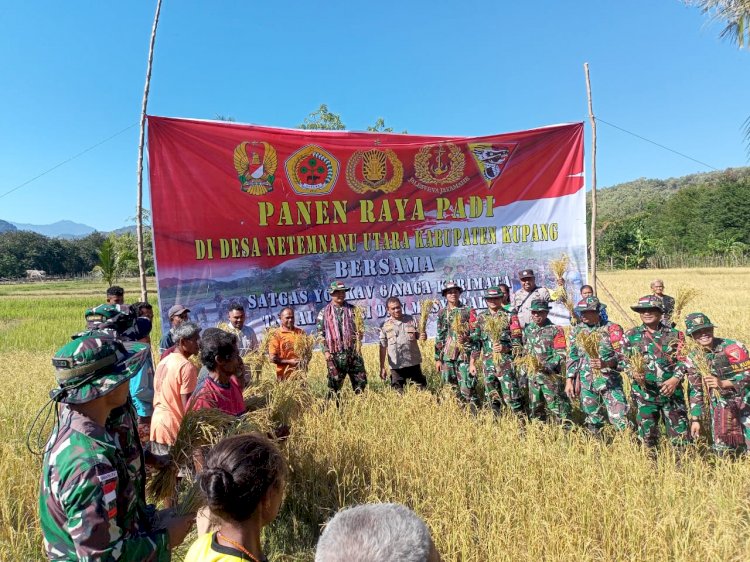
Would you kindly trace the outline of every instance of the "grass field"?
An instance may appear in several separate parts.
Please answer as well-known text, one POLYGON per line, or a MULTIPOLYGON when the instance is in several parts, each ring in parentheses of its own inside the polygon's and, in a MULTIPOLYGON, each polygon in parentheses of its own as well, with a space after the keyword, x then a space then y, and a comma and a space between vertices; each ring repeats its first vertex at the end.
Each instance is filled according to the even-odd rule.
MULTIPOLYGON (((750 556, 750 464, 713 459, 698 445, 678 465, 667 449, 655 464, 625 435, 606 447, 577 431, 566 435, 555 427, 531 424, 522 437, 512 419, 493 420, 486 412, 473 418, 446 395, 408 391, 404 397, 385 389, 376 379, 376 350, 370 346, 365 352, 372 385, 363 398, 345 392, 339 409, 321 399, 325 386, 321 358, 314 359, 309 389, 316 396, 309 410, 294 422, 292 434, 284 446, 292 470, 282 514, 267 532, 270 560, 310 560, 320 526, 342 506, 368 501, 400 501, 414 508, 428 523, 444 560, 470 561, 501 560, 747 560, 750 556)), ((82 327, 82 310, 101 302, 106 287, 92 282, 0 285, 0 423, 4 437, 0 444, 0 561, 24 561, 41 559, 36 509, 40 459, 26 450, 26 432, 36 412, 43 406, 54 381, 50 358, 55 349, 82 327)), ((676 295, 679 285, 699 289, 700 295, 689 309, 705 311, 717 325, 719 334, 750 342, 750 330, 744 316, 750 307, 750 269, 660 270, 669 294, 676 295)), ((603 273, 602 281, 624 307, 646 292, 654 272, 603 273)), ((600 291, 613 319, 629 326, 607 295, 600 291)), ((127 295, 136 296, 136 284, 126 282, 127 295)))

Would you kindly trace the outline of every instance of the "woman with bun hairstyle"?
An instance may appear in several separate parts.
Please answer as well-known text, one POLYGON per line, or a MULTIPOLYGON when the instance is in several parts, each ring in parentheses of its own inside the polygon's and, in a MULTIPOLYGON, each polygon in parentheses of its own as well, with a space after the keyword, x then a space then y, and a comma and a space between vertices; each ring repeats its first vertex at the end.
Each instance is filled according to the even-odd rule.
POLYGON ((221 441, 208 452, 203 470, 198 476, 200 488, 216 521, 216 530, 200 537, 193 543, 186 556, 185 562, 266 562, 261 545, 261 530, 275 519, 280 508, 286 481, 287 467, 286 462, 276 446, 267 438, 257 433, 228 437, 221 441))

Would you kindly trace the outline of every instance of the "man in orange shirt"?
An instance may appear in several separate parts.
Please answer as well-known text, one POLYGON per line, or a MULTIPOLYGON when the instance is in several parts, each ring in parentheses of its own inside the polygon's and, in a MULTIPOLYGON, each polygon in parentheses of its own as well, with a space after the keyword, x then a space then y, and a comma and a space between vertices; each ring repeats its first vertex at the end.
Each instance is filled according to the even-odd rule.
POLYGON ((269 353, 271 361, 276 365, 276 372, 277 380, 282 381, 289 377, 294 370, 299 366, 300 359, 295 352, 295 341, 303 331, 295 326, 294 310, 290 307, 283 308, 279 314, 280 324, 280 328, 274 332, 269 342, 269 353))
POLYGON ((189 401, 197 383, 198 371, 188 359, 199 351, 200 328, 196 323, 186 322, 174 329, 175 350, 160 362, 155 372, 153 410, 150 433, 151 451, 156 454, 165 454, 169 452, 169 448, 174 442, 189 401))

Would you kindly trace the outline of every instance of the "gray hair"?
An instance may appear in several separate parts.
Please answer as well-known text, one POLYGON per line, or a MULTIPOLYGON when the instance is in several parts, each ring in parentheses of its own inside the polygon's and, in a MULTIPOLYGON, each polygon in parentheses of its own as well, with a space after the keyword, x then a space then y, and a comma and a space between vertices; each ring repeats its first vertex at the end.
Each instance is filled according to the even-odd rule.
POLYGON ((655 280, 651 281, 650 286, 652 289, 655 285, 659 284, 663 286, 664 286, 664 283, 662 279, 653 279, 655 280))
POLYGON ((200 334, 201 328, 196 323, 192 322, 184 322, 179 326, 173 329, 173 333, 174 341, 178 342, 184 339, 191 339, 196 337, 200 334))
POLYGON ((339 511, 327 524, 317 544, 315 562, 377 562, 388 561, 411 562, 425 562, 429 560, 433 544, 428 527, 411 509, 399 504, 387 503, 385 504, 366 504, 339 511))

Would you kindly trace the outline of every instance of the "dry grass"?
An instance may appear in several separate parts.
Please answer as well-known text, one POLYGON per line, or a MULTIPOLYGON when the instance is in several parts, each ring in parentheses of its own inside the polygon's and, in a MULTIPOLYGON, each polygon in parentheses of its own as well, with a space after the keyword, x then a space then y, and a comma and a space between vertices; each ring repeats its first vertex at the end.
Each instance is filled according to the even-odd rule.
MULTIPOLYGON (((287 497, 280 516, 265 534, 271 560, 312 560, 312 551, 322 523, 340 507, 364 501, 396 501, 406 503, 427 520, 444 561, 531 560, 593 561, 604 560, 641 561, 746 560, 750 547, 750 462, 706 459, 693 449, 677 466, 667 447, 653 464, 626 433, 607 447, 577 431, 565 434, 556 427, 530 423, 520 438, 516 422, 505 418, 496 421, 484 412, 474 419, 448 395, 407 391, 404 397, 383 387, 377 376, 377 348, 364 345, 366 368, 371 375, 370 390, 358 398, 346 390, 339 407, 325 401, 325 368, 319 353, 313 354, 308 377, 293 389, 276 385, 272 366, 265 365, 256 395, 275 407, 260 409, 243 421, 247 430, 274 425, 273 417, 291 422, 292 434, 282 446, 291 466, 287 497)), ((41 560, 41 542, 36 508, 41 459, 25 450, 26 427, 46 400, 53 381, 50 355, 81 325, 80 310, 100 302, 105 287, 86 284, 54 285, 55 307, 46 306, 43 291, 27 297, 24 287, 0 286, 0 427, 4 428, 0 451, 0 561, 41 560)), ((750 342, 750 326, 744 319, 750 303, 750 269, 707 270, 659 271, 668 288, 685 284, 700 290, 691 307, 709 314, 719 334, 750 342), (705 286, 721 283, 723 299, 720 307, 705 286)), ((654 271, 601 273, 604 284, 625 307, 646 292, 654 271)), ((423 365, 433 391, 439 383, 429 355, 423 365)), ((610 304, 613 320, 628 325, 610 304)))

